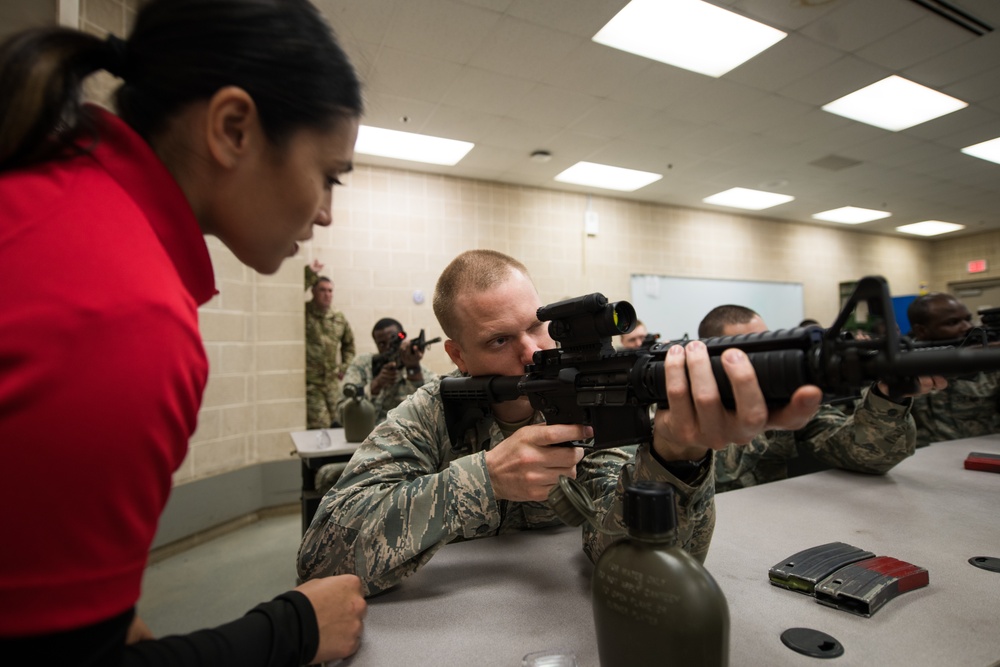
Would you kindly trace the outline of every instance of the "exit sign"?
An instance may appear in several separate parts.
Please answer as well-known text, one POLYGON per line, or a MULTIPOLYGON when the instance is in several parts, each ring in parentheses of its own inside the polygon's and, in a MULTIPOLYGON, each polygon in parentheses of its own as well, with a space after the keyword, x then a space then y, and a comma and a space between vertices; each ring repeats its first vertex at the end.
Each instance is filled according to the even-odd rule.
POLYGON ((978 260, 972 260, 967 263, 967 269, 968 273, 979 273, 987 271, 987 261, 984 259, 980 259, 978 260))

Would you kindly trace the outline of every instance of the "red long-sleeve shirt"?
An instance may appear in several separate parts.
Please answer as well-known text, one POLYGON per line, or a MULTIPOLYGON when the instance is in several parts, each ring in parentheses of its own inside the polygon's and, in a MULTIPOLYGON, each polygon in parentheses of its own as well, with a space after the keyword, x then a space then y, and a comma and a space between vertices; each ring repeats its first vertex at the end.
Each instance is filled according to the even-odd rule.
POLYGON ((0 174, 0 542, 0 637, 48 633, 95 623, 126 611, 136 603, 149 548, 170 489, 171 476, 184 459, 209 370, 198 330, 197 308, 214 294, 213 270, 200 228, 179 186, 147 144, 117 117, 99 110, 100 139, 89 154, 0 174))

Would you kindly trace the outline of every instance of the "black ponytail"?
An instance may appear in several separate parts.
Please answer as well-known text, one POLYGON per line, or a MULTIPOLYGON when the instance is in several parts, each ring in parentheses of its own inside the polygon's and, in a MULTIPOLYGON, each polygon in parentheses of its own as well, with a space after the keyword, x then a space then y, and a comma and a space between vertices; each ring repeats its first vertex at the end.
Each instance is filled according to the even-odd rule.
POLYGON ((45 160, 71 147, 73 139, 87 123, 82 106, 81 85, 86 77, 105 66, 107 59, 105 42, 83 32, 62 28, 32 30, 15 35, 0 48, 0 97, 0 171, 45 160))
POLYGON ((278 145, 299 128, 328 129, 341 117, 361 115, 363 105, 357 75, 324 19, 308 0, 152 0, 141 7, 132 33, 126 41, 111 36, 107 41, 65 28, 39 29, 20 34, 0 47, 0 165, 0 171, 50 159, 74 144, 87 127, 87 116, 81 104, 82 79, 102 68, 124 79, 114 96, 116 109, 123 120, 147 140, 165 127, 168 119, 189 103, 208 98, 225 85, 245 89, 255 101, 266 136, 278 145))

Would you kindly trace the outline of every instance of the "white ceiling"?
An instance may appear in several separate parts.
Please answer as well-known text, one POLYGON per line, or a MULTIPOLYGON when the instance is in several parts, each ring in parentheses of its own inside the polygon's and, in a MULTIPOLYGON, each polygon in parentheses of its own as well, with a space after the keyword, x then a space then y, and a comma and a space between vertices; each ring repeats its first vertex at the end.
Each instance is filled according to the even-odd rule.
POLYGON ((711 0, 716 4, 790 33, 784 40, 717 80, 593 43, 591 38, 628 0, 318 0, 364 80, 367 103, 365 124, 475 142, 473 150, 455 167, 442 167, 357 155, 356 162, 471 178, 712 210, 736 211, 701 203, 703 197, 737 186, 794 195, 795 201, 761 212, 766 217, 826 225, 809 217, 818 212, 847 205, 892 211, 892 217, 850 228, 893 235, 895 226, 933 218, 964 224, 968 229, 936 238, 1000 229, 1000 165, 961 154, 959 148, 1000 136, 1000 3, 995 0, 950 0, 954 5, 999 30, 977 37, 911 0, 711 0), (894 73, 969 102, 968 108, 900 132, 890 132, 822 111, 821 105, 894 73), (664 178, 631 194, 560 184, 552 177, 581 160, 665 174, 664 178), (831 156, 859 163, 834 170, 812 164, 831 156), (529 159, 531 151, 550 150, 553 159, 543 165, 529 159))

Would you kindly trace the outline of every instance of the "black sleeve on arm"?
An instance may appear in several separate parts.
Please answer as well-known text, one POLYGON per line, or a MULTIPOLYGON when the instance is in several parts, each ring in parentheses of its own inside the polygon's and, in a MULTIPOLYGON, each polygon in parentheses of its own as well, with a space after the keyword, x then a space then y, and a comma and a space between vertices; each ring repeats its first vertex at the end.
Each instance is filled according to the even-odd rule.
POLYGON ((315 656, 319 643, 318 625, 312 605, 304 595, 296 591, 289 591, 269 602, 260 604, 240 619, 209 630, 200 630, 187 635, 169 636, 159 640, 139 642, 125 648, 122 667, 287 667, 293 667, 305 664, 315 656))

